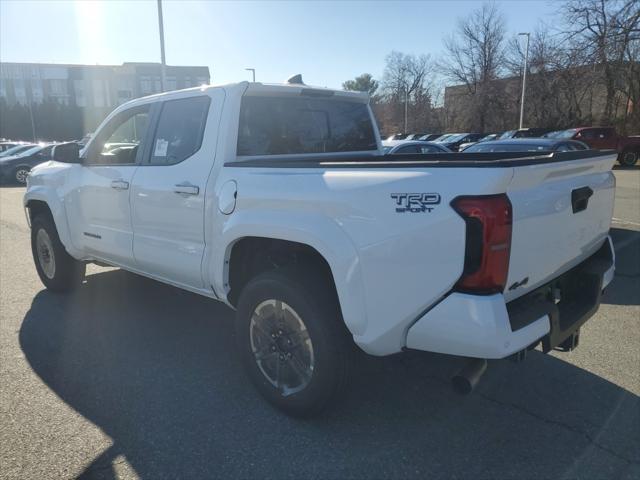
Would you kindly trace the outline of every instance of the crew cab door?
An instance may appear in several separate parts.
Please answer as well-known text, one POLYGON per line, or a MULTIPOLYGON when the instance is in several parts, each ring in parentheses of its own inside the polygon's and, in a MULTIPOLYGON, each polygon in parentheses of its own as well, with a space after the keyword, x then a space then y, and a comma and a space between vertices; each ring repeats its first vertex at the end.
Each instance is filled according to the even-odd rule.
POLYGON ((133 176, 137 168, 137 162, 144 148, 150 117, 150 104, 130 108, 119 113, 109 120, 97 133, 84 155, 83 164, 77 171, 74 181, 76 187, 68 196, 66 209, 74 245, 83 250, 90 256, 123 266, 133 266, 133 234, 130 209, 130 188, 133 176))
POLYGON ((132 214, 134 234, 133 246, 137 267, 148 274, 178 284, 199 288, 203 287, 201 265, 205 247, 204 221, 206 185, 215 159, 218 126, 224 95, 223 89, 214 89, 207 92, 185 92, 184 96, 164 101, 158 105, 158 114, 150 147, 133 179, 132 192, 132 214))

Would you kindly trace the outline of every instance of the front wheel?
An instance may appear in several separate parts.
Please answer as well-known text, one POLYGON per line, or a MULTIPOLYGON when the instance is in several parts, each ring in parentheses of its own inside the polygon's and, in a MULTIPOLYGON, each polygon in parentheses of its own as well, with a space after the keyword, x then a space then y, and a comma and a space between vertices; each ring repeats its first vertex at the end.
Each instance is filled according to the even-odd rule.
POLYGON ((55 225, 50 215, 41 214, 32 219, 31 240, 32 252, 38 275, 47 289, 56 292, 64 292, 72 290, 80 284, 84 278, 86 267, 84 263, 76 260, 67 253, 59 238, 55 225))
POLYGON ((324 282, 309 280, 309 274, 303 275, 293 269, 285 268, 278 271, 267 272, 258 276, 247 285, 241 295, 238 303, 236 337, 241 359, 250 378, 258 390, 268 401, 288 414, 296 416, 311 416, 319 413, 327 407, 345 387, 349 349, 348 338, 333 289, 324 282))

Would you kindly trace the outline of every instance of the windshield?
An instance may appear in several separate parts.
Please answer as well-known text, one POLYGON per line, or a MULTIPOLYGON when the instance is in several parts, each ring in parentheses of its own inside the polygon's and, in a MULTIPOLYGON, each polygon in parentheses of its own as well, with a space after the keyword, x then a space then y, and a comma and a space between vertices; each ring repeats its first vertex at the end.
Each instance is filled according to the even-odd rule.
POLYGON ((452 135, 448 138, 446 140, 447 143, 452 142, 456 142, 465 138, 468 134, 454 134, 456 135, 452 135))
POLYGON ((515 132, 515 130, 510 130, 512 131, 507 131, 502 134, 497 138, 499 139, 507 139, 512 137, 515 132))
POLYGON ((20 153, 16 156, 23 157, 32 155, 36 153, 46 147, 43 146, 34 146, 20 153))
POLYGON ((434 143, 440 143, 447 140, 448 138, 452 136, 452 134, 445 134, 439 137, 434 140, 434 143))
POLYGON ((1 153, 0 152, 0 157, 12 156, 15 155, 32 147, 32 145, 17 145, 8 149, 1 153))

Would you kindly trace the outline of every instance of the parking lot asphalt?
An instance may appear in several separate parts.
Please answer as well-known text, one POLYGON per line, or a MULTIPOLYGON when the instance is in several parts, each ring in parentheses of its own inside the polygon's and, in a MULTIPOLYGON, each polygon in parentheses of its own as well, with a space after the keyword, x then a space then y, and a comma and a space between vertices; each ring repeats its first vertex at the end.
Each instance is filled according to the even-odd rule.
POLYGON ((354 367, 354 377, 342 403, 324 416, 313 420, 295 420, 278 413, 260 399, 246 380, 234 356, 232 337, 232 312, 221 304, 120 270, 89 266, 86 284, 70 297, 45 292, 32 264, 28 229, 21 206, 22 188, 0 187, 0 479, 75 478, 475 478, 640 478, 640 168, 616 170, 617 192, 612 233, 616 247, 617 273, 596 316, 583 327, 579 348, 572 353, 531 353, 523 364, 492 360, 483 381, 473 395, 462 397, 452 393, 448 380, 461 361, 441 355, 413 353, 386 358, 362 357, 354 367))

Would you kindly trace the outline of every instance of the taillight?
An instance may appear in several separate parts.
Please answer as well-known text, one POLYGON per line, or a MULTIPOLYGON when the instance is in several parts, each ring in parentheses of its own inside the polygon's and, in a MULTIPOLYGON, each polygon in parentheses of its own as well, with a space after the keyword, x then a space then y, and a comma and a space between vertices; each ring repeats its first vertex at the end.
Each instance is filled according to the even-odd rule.
POLYGON ((499 293, 504 290, 507 279, 511 244, 512 222, 512 210, 510 201, 505 194, 499 195, 458 197, 452 201, 451 205, 463 218, 466 223, 466 240, 464 270, 462 275, 456 286, 456 290, 470 293, 483 294, 499 293))

